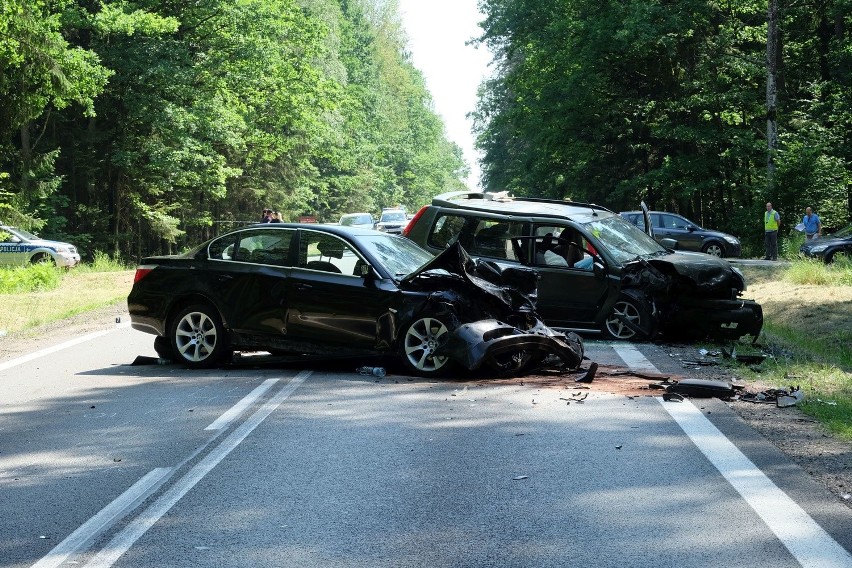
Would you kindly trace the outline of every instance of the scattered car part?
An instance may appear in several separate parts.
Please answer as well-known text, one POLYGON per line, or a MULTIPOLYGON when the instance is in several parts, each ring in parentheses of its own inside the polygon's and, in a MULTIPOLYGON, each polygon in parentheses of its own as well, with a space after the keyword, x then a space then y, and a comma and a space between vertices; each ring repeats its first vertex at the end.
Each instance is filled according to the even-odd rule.
POLYGON ((719 398, 728 399, 734 396, 735 390, 730 382, 722 380, 708 379, 697 379, 690 378, 680 380, 666 387, 666 392, 699 398, 719 398))

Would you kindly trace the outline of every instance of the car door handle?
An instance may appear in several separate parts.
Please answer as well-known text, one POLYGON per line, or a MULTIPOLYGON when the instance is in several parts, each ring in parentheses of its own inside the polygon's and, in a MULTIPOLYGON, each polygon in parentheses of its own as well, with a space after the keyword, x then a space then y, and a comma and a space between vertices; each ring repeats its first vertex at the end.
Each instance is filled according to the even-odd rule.
POLYGON ((234 277, 233 275, 225 274, 218 276, 219 281, 222 282, 228 281, 233 279, 234 277))
POLYGON ((312 285, 305 283, 297 283, 293 286, 298 290, 307 290, 312 289, 312 285))

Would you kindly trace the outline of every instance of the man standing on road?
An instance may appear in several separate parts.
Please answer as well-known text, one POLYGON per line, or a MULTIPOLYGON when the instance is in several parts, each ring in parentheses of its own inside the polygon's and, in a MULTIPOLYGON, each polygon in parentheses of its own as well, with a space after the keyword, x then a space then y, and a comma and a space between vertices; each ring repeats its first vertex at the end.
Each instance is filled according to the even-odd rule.
POLYGON ((806 207, 806 213, 802 221, 807 240, 811 240, 821 236, 821 222, 819 216, 813 213, 811 207, 806 207))
POLYGON ((765 241, 765 255, 764 260, 777 260, 777 244, 778 232, 780 225, 780 215, 773 208, 771 202, 766 202, 766 211, 764 215, 765 241))

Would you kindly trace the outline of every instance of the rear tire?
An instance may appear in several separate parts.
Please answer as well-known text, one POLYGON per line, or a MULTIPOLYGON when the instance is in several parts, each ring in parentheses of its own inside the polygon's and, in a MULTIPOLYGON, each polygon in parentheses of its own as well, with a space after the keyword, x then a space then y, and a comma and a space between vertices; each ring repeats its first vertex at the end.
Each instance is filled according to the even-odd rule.
POLYGON ((180 311, 172 320, 169 330, 169 341, 175 361, 180 363, 190 368, 207 368, 214 367, 223 360, 228 350, 226 334, 217 310, 208 304, 197 304, 188 307, 180 311))
POLYGON ((624 340, 645 340, 652 337, 656 326, 654 320, 651 309, 647 301, 635 292, 630 290, 622 292, 612 311, 605 321, 603 327, 604 335, 611 339, 624 340), (626 324, 623 320, 627 320, 632 326, 626 324))

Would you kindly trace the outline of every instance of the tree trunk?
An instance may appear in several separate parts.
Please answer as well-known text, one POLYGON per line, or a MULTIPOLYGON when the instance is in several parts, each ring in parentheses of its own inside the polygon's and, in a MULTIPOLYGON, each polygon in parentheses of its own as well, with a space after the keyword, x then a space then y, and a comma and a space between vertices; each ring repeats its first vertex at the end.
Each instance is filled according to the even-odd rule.
POLYGON ((778 145, 777 116, 777 80, 778 62, 780 58, 778 51, 778 0, 768 0, 767 54, 767 72, 766 95, 767 117, 767 177, 768 189, 772 191, 775 181, 775 165, 774 161, 778 145))

